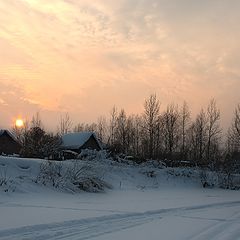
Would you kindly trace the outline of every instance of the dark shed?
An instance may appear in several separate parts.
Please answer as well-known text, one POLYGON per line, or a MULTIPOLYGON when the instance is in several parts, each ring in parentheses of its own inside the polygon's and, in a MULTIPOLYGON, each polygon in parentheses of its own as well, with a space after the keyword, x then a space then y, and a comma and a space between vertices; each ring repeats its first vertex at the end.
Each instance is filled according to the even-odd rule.
POLYGON ((19 153, 21 149, 21 145, 14 135, 9 131, 7 130, 0 130, 0 155, 3 154, 8 154, 6 155, 13 154, 19 154, 19 153))
POLYGON ((78 133, 71 133, 63 135, 62 140, 62 149, 67 150, 71 150, 75 152, 80 153, 82 149, 101 150, 102 148, 101 144, 97 138, 94 132, 80 132, 78 133))

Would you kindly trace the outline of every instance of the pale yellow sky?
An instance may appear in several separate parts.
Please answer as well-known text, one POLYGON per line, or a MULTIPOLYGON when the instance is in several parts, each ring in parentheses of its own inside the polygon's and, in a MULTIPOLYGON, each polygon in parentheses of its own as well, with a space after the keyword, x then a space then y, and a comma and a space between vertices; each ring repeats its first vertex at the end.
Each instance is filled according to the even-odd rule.
POLYGON ((1 118, 0 127, 10 127, 14 118, 20 116, 27 118, 39 111, 47 127, 54 128, 61 114, 68 112, 75 123, 95 121, 99 115, 107 115, 114 104, 120 108, 125 108, 128 113, 141 113, 144 99, 151 93, 156 93, 162 105, 162 110, 169 103, 174 102, 180 104, 185 100, 189 103, 193 113, 197 112, 208 103, 209 99, 213 97, 217 100, 222 112, 223 123, 227 125, 231 119, 233 110, 236 105, 240 100, 240 30, 239 26, 240 18, 240 1, 236 0, 118 0, 91 0, 8 0, 0 2, 0 110, 1 118))

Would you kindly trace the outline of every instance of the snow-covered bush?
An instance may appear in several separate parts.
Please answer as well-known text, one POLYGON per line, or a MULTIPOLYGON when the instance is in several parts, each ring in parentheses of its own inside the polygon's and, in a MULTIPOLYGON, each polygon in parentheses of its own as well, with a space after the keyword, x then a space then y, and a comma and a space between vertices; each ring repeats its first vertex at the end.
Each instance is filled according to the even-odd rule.
POLYGON ((8 181, 9 181, 9 177, 7 177, 7 172, 4 168, 4 170, 1 170, 0 173, 0 186, 7 185, 8 181))
POLYGON ((240 176, 239 174, 235 174, 223 172, 219 172, 221 173, 218 173, 218 185, 219 187, 224 189, 239 190, 240 188, 240 176))
POLYGON ((43 185, 47 185, 49 184, 57 188, 63 185, 64 180, 63 177, 63 169, 62 162, 59 162, 46 160, 40 165, 40 169, 39 174, 36 179, 37 184, 38 183, 42 183, 43 185))
POLYGON ((166 165, 167 164, 160 160, 148 160, 146 161, 141 163, 141 166, 155 167, 156 168, 163 169, 167 167, 166 165))
POLYGON ((199 171, 199 175, 201 183, 204 188, 207 187, 214 187, 219 185, 219 181, 217 172, 208 170, 207 169, 203 169, 199 171))
POLYGON ((70 182, 70 183, 74 185, 77 189, 89 192, 101 192, 105 190, 106 188, 110 188, 112 187, 99 177, 101 175, 99 171, 97 171, 97 167, 96 169, 97 164, 88 164, 88 162, 80 162, 77 160, 75 160, 72 165, 68 168, 67 173, 67 178, 70 182), (93 165, 94 166, 96 167, 94 169, 93 165))
POLYGON ((193 177, 194 173, 194 170, 190 168, 170 168, 166 170, 167 174, 178 177, 184 177, 189 178, 193 177))
POLYGON ((228 173, 229 174, 225 173, 219 173, 218 176, 218 184, 220 188, 228 189, 232 189, 234 184, 233 183, 233 178, 232 174, 228 173))
POLYGON ((47 161, 43 162, 40 166, 40 170, 35 182, 38 183, 60 189, 75 192, 77 192, 81 190, 89 192, 101 192, 108 188, 112 187, 100 178, 93 166, 84 161, 84 162, 77 160, 66 162, 52 161, 47 161))
POLYGON ((5 169, 1 170, 0 171, 0 190, 6 192, 13 192, 15 191, 15 187, 10 177, 9 175, 8 177, 7 170, 5 169))
POLYGON ((142 173, 148 177, 153 178, 157 177, 156 176, 156 172, 153 170, 149 170, 147 171, 143 171, 142 173))
POLYGON ((75 186, 81 190, 88 192, 105 192, 103 191, 107 188, 109 189, 112 187, 109 184, 97 177, 93 177, 93 176, 91 177, 82 177, 77 180, 79 181, 75 181, 74 184, 75 186))

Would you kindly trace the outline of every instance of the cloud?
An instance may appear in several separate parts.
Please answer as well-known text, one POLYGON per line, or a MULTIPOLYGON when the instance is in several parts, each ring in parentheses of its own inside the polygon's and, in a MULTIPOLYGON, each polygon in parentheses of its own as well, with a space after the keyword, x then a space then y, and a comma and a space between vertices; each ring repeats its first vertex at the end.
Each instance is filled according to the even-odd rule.
POLYGON ((172 101, 181 102, 185 99, 198 111, 199 105, 205 105, 209 98, 216 97, 222 107, 226 110, 226 101, 234 105, 239 99, 240 53, 238 40, 240 36, 240 31, 236 23, 240 20, 239 12, 240 2, 234 0, 230 3, 226 0, 212 1, 206 0, 200 1, 180 0, 125 0, 113 1, 109 0, 101 1, 94 0, 90 2, 86 0, 20 0, 0 1, 0 48, 1 52, 0 67, 0 84, 8 86, 9 91, 13 91, 16 95, 10 95, 7 100, 1 96, 0 107, 3 100, 14 109, 19 100, 23 111, 32 113, 33 109, 55 114, 62 111, 68 111, 73 114, 76 120, 82 118, 88 120, 96 118, 99 113, 108 112, 110 103, 119 105, 133 111, 140 111, 139 105, 150 92, 157 92, 163 105, 172 101))
POLYGON ((0 83, 0 97, 1 95, 0 102, 1 121, 1 125, 0 127, 11 127, 15 119, 19 116, 25 117, 26 118, 30 116, 36 111, 40 109, 38 105, 33 103, 26 99, 25 98, 25 94, 23 89, 19 86, 9 84, 5 84, 1 82, 0 83))

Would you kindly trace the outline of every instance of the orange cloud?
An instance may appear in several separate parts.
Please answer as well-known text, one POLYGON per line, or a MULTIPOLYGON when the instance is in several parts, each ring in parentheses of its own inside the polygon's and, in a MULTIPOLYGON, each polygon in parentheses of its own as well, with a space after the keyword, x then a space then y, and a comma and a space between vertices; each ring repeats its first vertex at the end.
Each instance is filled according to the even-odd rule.
POLYGON ((8 91, 14 91, 14 95, 9 95, 7 99, 1 96, 0 103, 0 108, 4 113, 6 125, 11 114, 17 114, 17 110, 28 115, 39 110, 46 113, 46 119, 50 114, 52 124, 60 111, 69 111, 74 117, 75 121, 88 121, 95 120, 99 114, 107 113, 114 103, 130 111, 137 112, 141 111, 141 105, 145 97, 152 92, 156 92, 164 106, 171 101, 180 102, 187 100, 196 112, 212 97, 216 98, 221 108, 229 114, 239 100, 240 74, 239 62, 240 54, 238 41, 240 33, 236 23, 240 20, 239 12, 240 8, 240 3, 236 2, 229 4, 224 0, 214 2, 205 0, 197 2, 182 1, 180 5, 177 0, 169 2, 162 0, 129 1, 125 0, 118 1, 56 0, 51 1, 47 0, 11 0, 0 2, 0 49, 2 58, 0 60, 0 85, 4 85, 8 91), (11 106, 8 114, 5 104, 11 106))

